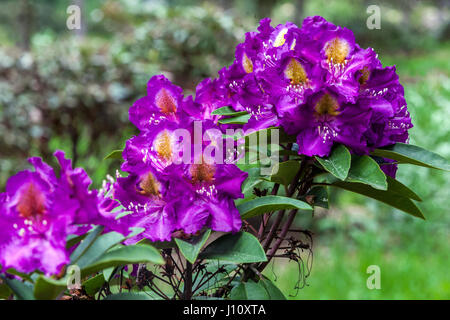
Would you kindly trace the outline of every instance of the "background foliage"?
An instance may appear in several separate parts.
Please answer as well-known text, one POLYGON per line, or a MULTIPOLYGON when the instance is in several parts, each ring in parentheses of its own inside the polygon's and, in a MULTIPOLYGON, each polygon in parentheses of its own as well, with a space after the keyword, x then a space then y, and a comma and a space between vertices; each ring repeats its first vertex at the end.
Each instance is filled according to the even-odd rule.
MULTIPOLYGON (((415 127, 410 131, 411 142, 450 158, 450 66, 448 60, 450 49, 449 7, 447 1, 379 1, 375 3, 361 0, 319 1, 306 0, 288 1, 253 0, 249 1, 196 1, 166 0, 100 1, 6 0, 0 3, 0 188, 2 192, 8 176, 27 167, 26 157, 41 156, 51 164, 51 154, 57 148, 65 150, 75 161, 77 166, 85 167, 97 187, 107 173, 111 173, 120 166, 118 161, 101 161, 110 150, 121 148, 125 140, 136 131, 128 122, 128 108, 136 98, 145 94, 146 82, 152 75, 163 73, 190 93, 201 78, 215 76, 220 67, 233 61, 234 47, 244 39, 244 32, 255 29, 260 18, 270 16, 275 24, 288 20, 298 23, 307 15, 321 15, 332 22, 352 29, 360 45, 375 47, 384 65, 396 64, 415 127), (80 31, 69 31, 66 27, 66 8, 70 3, 83 6, 84 28, 80 31), (381 5, 381 30, 368 30, 366 26, 366 7, 371 4, 381 5)), ((419 204, 428 218, 425 222, 402 214, 386 206, 356 195, 333 189, 330 211, 316 211, 314 217, 298 217, 297 225, 314 231, 314 265, 306 286, 292 299, 408 298, 412 299, 450 298, 450 277, 447 271, 448 263, 450 218, 448 177, 440 172, 402 165, 398 174, 399 180, 412 187, 425 201, 419 204), (373 264, 380 265, 382 274, 381 290, 367 290, 366 285, 366 268, 373 264)), ((297 263, 276 264, 275 273, 270 266, 265 274, 276 281, 287 295, 296 295, 295 280, 299 275, 297 263)))

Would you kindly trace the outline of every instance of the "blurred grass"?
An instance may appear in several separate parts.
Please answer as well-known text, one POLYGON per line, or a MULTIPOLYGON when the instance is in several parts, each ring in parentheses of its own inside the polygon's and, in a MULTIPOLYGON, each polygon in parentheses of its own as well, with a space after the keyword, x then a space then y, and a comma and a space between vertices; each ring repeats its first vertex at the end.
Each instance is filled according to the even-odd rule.
MULTIPOLYGON (((319 212, 313 219, 300 218, 298 224, 315 232, 314 261, 311 274, 307 281, 307 286, 299 291, 296 297, 295 283, 298 276, 298 265, 294 262, 277 262, 278 270, 273 273, 270 266, 265 273, 273 279, 277 277, 277 284, 290 299, 450 299, 450 275, 448 271, 450 246, 450 202, 449 173, 406 165, 399 167, 397 178, 417 192, 425 201, 418 204, 423 210, 427 220, 419 220, 387 206, 360 196, 331 189, 331 209, 327 212, 319 212), (366 285, 366 280, 370 276, 366 271, 369 265, 378 265, 381 270, 381 290, 369 290, 366 285)), ((410 142, 436 152, 450 159, 450 66, 448 60, 450 53, 450 43, 445 43, 436 48, 432 48, 427 52, 417 52, 411 55, 398 54, 380 57, 384 65, 396 64, 401 82, 405 88, 406 100, 415 126, 410 132, 410 142)))

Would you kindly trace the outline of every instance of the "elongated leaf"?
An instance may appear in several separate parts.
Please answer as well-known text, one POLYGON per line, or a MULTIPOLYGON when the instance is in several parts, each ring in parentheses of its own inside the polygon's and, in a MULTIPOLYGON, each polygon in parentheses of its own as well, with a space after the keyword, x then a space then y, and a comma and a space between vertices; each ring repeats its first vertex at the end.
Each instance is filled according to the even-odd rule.
POLYGON ((270 300, 286 300, 286 298, 284 294, 281 291, 271 280, 267 278, 264 278, 260 280, 260 282, 265 288, 269 296, 270 300))
POLYGON ((203 246, 209 237, 211 231, 212 230, 208 229, 202 235, 193 238, 188 241, 180 240, 182 239, 175 238, 175 241, 178 247, 184 256, 189 262, 194 263, 196 263, 195 262, 200 251, 203 246))
POLYGON ((16 279, 9 279, 3 276, 2 275, 2 279, 8 286, 19 300, 34 300, 33 288, 30 284, 22 282, 16 279))
POLYGON ((85 281, 82 285, 86 292, 89 296, 94 296, 100 289, 105 282, 105 278, 103 272, 92 277, 85 281))
POLYGON ((256 198, 256 199, 245 202, 239 205, 237 208, 241 215, 242 219, 246 219, 262 214, 278 210, 287 209, 295 209, 311 211, 314 209, 310 205, 303 201, 292 198, 281 196, 276 196, 270 195, 256 198))
POLYGON ((247 114, 249 113, 245 111, 236 111, 231 108, 231 107, 226 106, 217 109, 211 112, 211 115, 215 115, 230 116, 235 116, 247 114))
POLYGON ((338 145, 338 146, 334 148, 329 156, 325 158, 315 157, 318 162, 323 166, 323 168, 341 180, 345 180, 349 172, 350 167, 351 163, 351 155, 349 151, 346 147, 342 145, 338 145))
POLYGON ((396 193, 404 197, 405 197, 419 201, 423 200, 413 191, 403 184, 397 180, 389 176, 386 176, 388 185, 388 190, 392 192, 396 193))
POLYGON ((239 232, 237 233, 224 235, 208 245, 199 255, 200 258, 205 259, 217 259, 222 261, 226 261, 234 263, 249 263, 267 261, 266 255, 257 238, 246 232, 239 232))
POLYGON ((250 281, 241 283, 232 289, 230 296, 231 300, 269 300, 270 297, 265 287, 259 282, 257 283, 251 280, 250 281))
POLYGON ((121 161, 122 157, 122 154, 123 150, 115 150, 113 151, 104 158, 104 160, 111 159, 120 159, 121 161))
POLYGON ((13 294, 12 290, 9 287, 6 283, 1 282, 2 280, 0 282, 0 299, 8 299, 11 294, 13 294))
POLYGON ((387 191, 375 189, 365 184, 359 183, 352 183, 348 182, 336 181, 331 185, 337 187, 360 194, 361 194, 380 201, 414 216, 425 219, 421 211, 411 199, 402 196, 388 189, 387 191))
POLYGON ((69 249, 79 243, 84 239, 85 239, 88 234, 89 233, 85 233, 85 234, 79 236, 75 235, 70 235, 67 237, 66 244, 66 248, 69 249))
POLYGON ((56 280, 40 275, 36 280, 34 288, 34 298, 41 300, 53 300, 61 293, 67 288, 66 280, 62 279, 60 280, 56 280))
POLYGON ((402 143, 396 143, 396 144, 386 147, 374 150, 371 154, 373 155, 382 157, 399 161, 401 163, 408 163, 420 166, 450 171, 450 162, 446 159, 439 155, 435 153, 414 145, 402 143))
POLYGON ((73 265, 81 256, 81 255, 85 253, 94 242, 100 235, 104 228, 105 227, 99 226, 98 226, 88 233, 88 235, 81 242, 79 246, 73 251, 70 257, 70 260, 73 265))
POLYGON ((295 160, 290 160, 276 164, 273 168, 271 177, 271 181, 284 185, 289 185, 292 181, 300 168, 300 162, 295 160))
POLYGON ((94 242, 83 254, 75 263, 82 269, 87 266, 93 263, 109 249, 115 245, 123 241, 125 238, 123 235, 116 232, 112 232, 101 235, 94 242))
POLYGON ((357 156, 353 155, 352 158, 351 167, 348 174, 346 181, 353 182, 358 182, 370 185, 371 186, 376 189, 387 190, 387 185, 386 176, 380 168, 376 161, 368 156, 357 156))
POLYGON ((249 114, 244 114, 239 116, 227 118, 223 118, 218 121, 221 124, 246 124, 250 118, 252 116, 249 114))
POLYGON ((82 276, 94 273, 107 268, 130 264, 141 263, 145 263, 149 262, 157 264, 163 264, 164 260, 159 253, 154 247, 147 245, 137 245, 125 246, 108 252, 104 254, 100 257, 93 263, 86 267, 82 269, 82 276))

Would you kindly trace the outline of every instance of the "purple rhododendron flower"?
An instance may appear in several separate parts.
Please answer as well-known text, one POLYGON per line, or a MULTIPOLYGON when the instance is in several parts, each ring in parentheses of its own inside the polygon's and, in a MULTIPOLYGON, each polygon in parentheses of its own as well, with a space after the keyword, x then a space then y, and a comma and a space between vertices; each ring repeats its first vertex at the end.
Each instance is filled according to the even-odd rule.
POLYGON ((0 263, 5 271, 10 268, 27 273, 36 270, 40 270, 49 275, 58 273, 63 265, 69 263, 69 253, 66 249, 66 239, 69 234, 80 234, 86 231, 86 225, 97 224, 105 225, 106 229, 115 229, 114 222, 115 218, 110 212, 118 203, 106 205, 106 199, 94 190, 89 190, 91 181, 84 170, 80 168, 72 169, 70 160, 65 159, 63 151, 56 151, 55 155, 61 167, 60 177, 56 176, 54 170, 39 158, 30 158, 29 161, 34 167, 36 171, 24 170, 9 178, 6 185, 6 192, 0 195, 0 224, 2 231, 0 238, 0 263))

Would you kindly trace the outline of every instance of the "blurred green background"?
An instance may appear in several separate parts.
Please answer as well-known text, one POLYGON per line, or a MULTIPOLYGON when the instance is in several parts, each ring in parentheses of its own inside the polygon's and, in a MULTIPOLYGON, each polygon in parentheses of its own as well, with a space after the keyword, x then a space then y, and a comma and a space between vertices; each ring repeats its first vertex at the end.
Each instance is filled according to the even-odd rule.
MULTIPOLYGON (((2 192, 8 176, 27 167, 26 157, 40 156, 53 165, 52 152, 61 148, 80 166, 85 167, 97 187, 106 175, 119 167, 119 161, 101 161, 111 150, 123 147, 124 141, 137 131, 128 123, 128 108, 136 98, 145 95, 147 81, 152 75, 163 73, 188 93, 192 92, 198 82, 205 77, 215 76, 220 68, 233 60, 235 46, 244 39, 244 32, 255 30, 261 17, 271 16, 274 25, 290 21, 300 24, 305 16, 320 15, 335 23, 352 29, 361 47, 372 46, 377 52, 384 65, 397 65, 414 125, 410 132, 411 142, 450 158, 450 8, 447 0, 428 1, 302 0, 293 1, 243 0, 192 1, 188 0, 131 0, 127 1, 91 0, 1 0, 0 5, 0 188, 2 192), (68 30, 66 26, 67 8, 71 3, 82 7, 82 30, 68 30), (368 5, 378 5, 381 10, 381 29, 369 30, 366 25, 368 5)), ((291 299, 450 299, 449 253, 450 201, 449 174, 403 165, 398 172, 399 180, 413 188, 425 200, 418 205, 424 210, 427 220, 421 221, 371 200, 337 190, 330 190, 331 209, 327 211, 317 211, 314 217, 298 217, 297 226, 314 231, 314 263, 305 287, 297 292, 295 288, 299 274, 297 262, 278 261, 266 271, 291 299), (381 270, 381 290, 369 290, 366 286, 368 265, 378 265, 381 270)))

